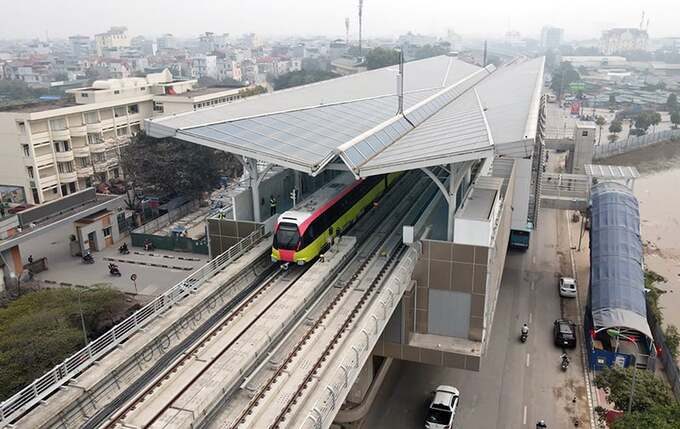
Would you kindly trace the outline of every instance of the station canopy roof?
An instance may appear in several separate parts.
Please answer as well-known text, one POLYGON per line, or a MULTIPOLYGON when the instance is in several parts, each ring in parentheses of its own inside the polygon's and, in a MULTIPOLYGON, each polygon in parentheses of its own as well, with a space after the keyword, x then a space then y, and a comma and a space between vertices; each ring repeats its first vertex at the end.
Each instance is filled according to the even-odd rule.
POLYGON ((445 55, 404 64, 404 84, 403 111, 399 113, 396 89, 398 66, 393 66, 248 98, 231 104, 145 121, 147 134, 156 137, 173 137, 316 175, 330 162, 342 162, 358 177, 488 157, 494 154, 523 157, 530 156, 535 136, 543 77, 543 58, 520 61, 496 70, 494 66, 482 68, 445 55))

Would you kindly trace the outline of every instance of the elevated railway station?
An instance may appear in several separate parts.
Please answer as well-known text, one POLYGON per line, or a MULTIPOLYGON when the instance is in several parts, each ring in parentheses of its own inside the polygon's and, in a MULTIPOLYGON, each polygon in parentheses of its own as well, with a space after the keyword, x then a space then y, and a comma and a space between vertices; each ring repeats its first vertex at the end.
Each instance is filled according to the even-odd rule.
POLYGON ((499 68, 475 66, 446 55, 262 95, 219 107, 147 121, 146 133, 157 138, 171 137, 237 154, 251 179, 233 219, 211 219, 208 226, 213 260, 125 323, 126 329, 116 328, 1 405, 0 427, 329 427, 347 398, 360 403, 373 378, 374 355, 482 372, 510 236, 516 230, 528 238, 541 209, 539 194, 544 161, 543 58, 518 60, 499 68), (270 196, 281 200, 294 192, 297 201, 269 209, 270 196))

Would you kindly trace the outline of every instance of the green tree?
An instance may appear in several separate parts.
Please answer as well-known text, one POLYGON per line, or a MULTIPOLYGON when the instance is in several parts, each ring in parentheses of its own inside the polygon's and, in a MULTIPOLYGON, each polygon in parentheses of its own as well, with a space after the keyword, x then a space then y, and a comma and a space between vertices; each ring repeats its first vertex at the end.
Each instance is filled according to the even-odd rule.
POLYGON ((564 92, 569 86, 571 83, 580 81, 580 76, 578 73, 569 62, 564 62, 552 73, 551 88, 558 97, 561 98, 564 92))
MULTIPOLYGON (((670 388, 651 371, 637 370, 634 393, 631 410, 644 413, 653 409, 655 405, 665 406, 678 405, 670 388)), ((603 389, 607 392, 607 400, 615 406, 619 410, 627 410, 630 397, 633 372, 633 368, 618 368, 607 368, 598 374, 594 380, 595 384, 598 388, 603 389)))
POLYGON ((635 119, 635 127, 641 135, 645 134, 654 121, 654 117, 652 112, 645 111, 640 113, 635 119))
POLYGON ((136 189, 146 194, 165 195, 177 192, 196 198, 200 198, 201 193, 211 191, 219 186, 220 177, 225 175, 233 177, 241 174, 242 170, 240 163, 234 156, 225 152, 171 138, 158 139, 150 137, 144 133, 139 133, 133 138, 131 143, 122 149, 120 159, 123 170, 127 179, 136 189))
POLYGON ((619 120, 614 120, 610 123, 609 130, 611 133, 616 134, 620 133, 622 130, 622 122, 619 120))
POLYGON ((426 44, 426 45, 418 47, 414 53, 414 57, 416 60, 428 58, 436 56, 443 55, 447 54, 449 50, 447 47, 440 45, 432 45, 426 44))
POLYGON ((258 85, 256 86, 243 89, 238 92, 239 95, 244 98, 256 95, 262 94, 267 92, 267 89, 262 86, 258 85))
POLYGON ((97 288, 84 290, 64 289, 47 289, 23 295, 0 310, 0 400, 5 399, 62 361, 71 354, 85 345, 80 316, 81 307, 88 339, 92 340, 110 328, 116 322, 127 315, 128 304, 123 293, 109 288, 97 288))
POLYGON ((599 129, 598 140, 598 144, 601 140, 601 136, 602 128, 606 123, 606 119, 602 116, 597 115, 595 122, 599 129))
POLYGON ((610 134, 609 133, 608 138, 609 143, 613 143, 618 139, 618 135, 616 134, 610 134))
POLYGON ((661 114, 658 112, 653 112, 652 111, 650 119, 651 117, 650 123, 654 128, 661 123, 662 119, 661 114))
POLYGON ((676 94, 673 93, 669 94, 666 104, 669 112, 673 112, 677 110, 678 110, 678 102, 676 94))
POLYGON ((665 406, 655 405, 650 409, 644 412, 634 411, 629 414, 625 413, 622 417, 618 418, 610 427, 612 429, 638 429, 643 428, 666 429, 677 429, 680 425, 680 406, 674 404, 665 406))
POLYGON ((277 77, 273 80, 273 86, 275 90, 278 90, 303 85, 338 77, 340 75, 334 73, 321 70, 300 70, 286 73, 277 77))
POLYGON ((673 111, 670 116, 670 120, 673 125, 673 128, 676 129, 680 126, 680 111, 673 111))
POLYGON ((368 70, 375 69, 397 64, 399 61, 399 53, 393 49, 389 49, 378 47, 368 51, 365 55, 365 64, 368 70))

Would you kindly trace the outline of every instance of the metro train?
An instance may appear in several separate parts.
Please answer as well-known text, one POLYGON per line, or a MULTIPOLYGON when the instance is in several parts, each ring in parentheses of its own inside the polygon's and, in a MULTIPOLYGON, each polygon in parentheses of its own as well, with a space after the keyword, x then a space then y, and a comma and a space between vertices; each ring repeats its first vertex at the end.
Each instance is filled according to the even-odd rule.
POLYGON ((394 173, 379 175, 357 180, 349 173, 342 173, 291 209, 280 215, 275 226, 271 257, 273 261, 287 262, 302 265, 315 259, 326 248, 329 236, 336 237, 361 215, 363 211, 384 193, 402 173, 394 173))

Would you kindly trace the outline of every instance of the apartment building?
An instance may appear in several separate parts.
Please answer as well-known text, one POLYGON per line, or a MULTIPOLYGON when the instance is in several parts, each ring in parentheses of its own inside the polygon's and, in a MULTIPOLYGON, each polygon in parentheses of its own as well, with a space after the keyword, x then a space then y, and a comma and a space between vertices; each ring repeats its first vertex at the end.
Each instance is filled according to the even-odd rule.
POLYGON ((142 129, 144 119, 167 114, 195 110, 233 101, 240 97, 237 90, 220 88, 196 89, 196 80, 175 80, 167 69, 160 73, 149 74, 144 78, 115 79, 96 81, 89 87, 69 90, 72 99, 53 102, 42 102, 0 109, 0 184, 23 187, 28 203, 41 204, 55 200, 122 175, 119 160, 121 147, 129 144, 131 136, 142 129))
POLYGON ((131 43, 130 36, 129 38, 127 27, 121 26, 117 27, 111 27, 109 31, 105 33, 95 34, 95 40, 96 54, 101 57, 109 51, 114 51, 121 48, 130 47, 131 43))
POLYGON ((635 28, 614 28, 603 32, 601 39, 601 50, 604 55, 610 55, 638 51, 646 51, 649 39, 647 31, 635 28))

